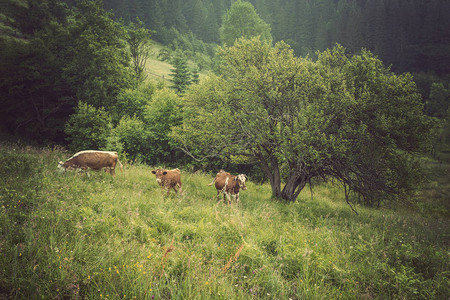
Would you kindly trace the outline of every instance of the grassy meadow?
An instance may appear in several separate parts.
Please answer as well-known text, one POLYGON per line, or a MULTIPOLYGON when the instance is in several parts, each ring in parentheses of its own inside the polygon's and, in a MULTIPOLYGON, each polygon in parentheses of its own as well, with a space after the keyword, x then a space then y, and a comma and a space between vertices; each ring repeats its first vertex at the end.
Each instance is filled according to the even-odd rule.
POLYGON ((450 295, 449 242, 448 214, 420 214, 410 210, 357 208, 359 215, 355 215, 345 203, 342 190, 331 183, 314 186, 312 198, 308 189, 302 192, 297 203, 288 203, 272 200, 270 186, 248 182, 248 190, 241 192, 241 204, 237 208, 216 200, 214 187, 206 185, 212 181, 214 170, 210 174, 182 172, 183 194, 166 197, 157 184, 149 166, 125 164, 123 172, 117 171, 115 179, 103 172, 91 172, 89 176, 75 172, 57 173, 57 161, 68 158, 70 154, 58 149, 40 149, 0 144, 0 291, 0 298, 25 299, 83 298, 92 299, 424 299, 448 299, 450 295))

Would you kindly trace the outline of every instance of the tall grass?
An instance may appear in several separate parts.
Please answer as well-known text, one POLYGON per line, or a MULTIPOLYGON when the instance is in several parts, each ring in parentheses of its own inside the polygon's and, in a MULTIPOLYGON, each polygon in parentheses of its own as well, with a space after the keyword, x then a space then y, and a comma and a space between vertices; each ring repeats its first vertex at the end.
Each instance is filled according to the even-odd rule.
POLYGON ((93 172, 88 175, 72 172, 57 174, 56 163, 70 155, 60 150, 21 148, 2 145, 0 152, 0 251, 0 297, 22 298, 161 299, 369 299, 445 299, 449 298, 448 219, 427 218, 421 215, 392 210, 375 210, 358 207, 359 215, 353 214, 343 198, 342 191, 331 184, 315 186, 313 199, 307 191, 293 204, 270 199, 270 186, 248 183, 248 191, 241 191, 241 202, 239 208, 217 200, 214 188, 206 186, 213 178, 207 174, 182 172, 183 194, 166 196, 156 183, 150 167, 142 165, 129 165, 114 178, 104 172, 93 172))

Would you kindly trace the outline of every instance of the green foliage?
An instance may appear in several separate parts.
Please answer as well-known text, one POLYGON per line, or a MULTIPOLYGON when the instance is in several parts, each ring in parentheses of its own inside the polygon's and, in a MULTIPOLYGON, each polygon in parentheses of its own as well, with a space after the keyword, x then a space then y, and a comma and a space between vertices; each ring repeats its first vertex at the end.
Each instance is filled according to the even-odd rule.
POLYGON ((125 42, 126 32, 122 24, 113 21, 111 13, 105 12, 102 6, 102 1, 80 1, 77 5, 77 9, 69 24, 70 44, 63 48, 70 54, 70 58, 67 62, 64 70, 68 83, 75 87, 77 98, 98 108, 103 107, 108 110, 114 106, 117 95, 124 89, 131 86, 131 79, 130 56, 125 42))
POLYGON ((178 95, 183 95, 187 88, 191 83, 191 75, 187 63, 187 58, 179 52, 173 59, 172 63, 174 67, 171 71, 171 77, 173 77, 169 80, 173 83, 173 87, 178 95))
POLYGON ((98 109, 88 104, 81 102, 79 102, 75 113, 71 115, 65 126, 65 132, 68 136, 67 140, 70 142, 70 148, 73 152, 90 149, 95 150, 105 149, 107 142, 107 140, 111 132, 111 116, 102 108, 98 109))
POLYGON ((17 27, 26 31, 28 39, 18 39, 1 36, 0 48, 2 53, 1 74, 1 98, 5 100, 2 117, 11 133, 32 138, 42 143, 53 142, 64 143, 64 125, 79 100, 99 108, 103 107, 109 109, 114 106, 116 96, 124 89, 131 86, 131 74, 129 50, 126 46, 124 26, 112 20, 112 15, 104 11, 101 1, 80 1, 70 10, 58 1, 30 1, 28 6, 19 7, 16 18, 17 27), (22 24, 28 15, 33 22, 22 24))
POLYGON ((152 97, 144 105, 140 114, 132 116, 126 115, 121 119, 119 123, 113 130, 110 139, 111 143, 116 145, 123 150, 132 161, 149 163, 153 165, 176 162, 181 160, 181 154, 172 138, 168 136, 173 126, 179 126, 182 122, 182 112, 180 104, 180 98, 171 90, 164 88, 162 89, 152 90, 152 97))
POLYGON ((386 198, 403 196, 421 181, 412 154, 429 149, 430 143, 430 131, 435 123, 422 113, 423 105, 410 75, 395 75, 367 50, 352 57, 345 55, 345 49, 339 45, 332 49, 319 53, 317 62, 295 57, 287 44, 280 42, 273 47, 257 38, 250 40, 241 39, 232 47, 221 49, 220 77, 211 76, 211 80, 204 80, 186 95, 186 115, 184 125, 175 131, 175 136, 184 146, 186 151, 199 158, 213 156, 231 157, 231 155, 247 157, 249 162, 258 162, 272 185, 274 196, 294 201, 305 185, 314 177, 333 177, 364 198, 364 203, 372 205, 386 198), (281 191, 281 178, 287 182, 281 191))
POLYGON ((328 164, 332 174, 350 186, 352 190, 362 195, 366 204, 378 203, 389 195, 404 196, 406 191, 412 191, 415 185, 421 182, 420 169, 417 162, 411 154, 422 151, 428 151, 431 144, 431 130, 435 125, 434 121, 423 114, 423 106, 415 85, 410 74, 396 75, 382 65, 381 61, 376 58, 369 52, 363 50, 361 54, 347 58, 342 47, 336 47, 333 49, 319 54, 318 65, 326 81, 331 83, 331 90, 335 91, 343 88, 339 81, 346 82, 346 88, 351 94, 342 110, 335 110, 329 102, 318 104, 331 109, 327 114, 330 120, 337 120, 332 123, 333 127, 326 129, 333 137, 337 137, 343 147, 331 151, 332 162, 328 164), (344 77, 338 81, 333 80, 336 73, 341 73, 344 77), (345 165, 353 166, 346 170, 345 165))
POLYGON ((122 91, 117 97, 116 103, 110 110, 112 117, 113 122, 117 124, 122 117, 127 116, 131 117, 134 116, 138 117, 139 119, 143 119, 144 110, 146 106, 150 103, 153 95, 155 91, 155 87, 153 83, 147 83, 134 88, 129 88, 122 91))
POLYGON ((153 165, 157 164, 172 163, 180 160, 181 154, 179 150, 177 150, 177 145, 169 135, 171 131, 172 127, 180 125, 183 121, 181 103, 180 99, 173 91, 166 89, 161 89, 156 91, 151 102, 145 108, 144 117, 144 121, 149 134, 150 151, 147 154, 147 160, 153 165))
POLYGON ((131 117, 126 115, 121 119, 119 123, 114 129, 111 136, 118 140, 123 150, 131 160, 135 162, 139 162, 146 161, 147 156, 151 150, 151 144, 149 138, 149 133, 143 121, 139 118, 135 116, 131 117))
POLYGON ((443 83, 438 83, 434 82, 436 83, 432 83, 429 96, 425 108, 425 110, 428 115, 443 119, 447 117, 446 113, 450 105, 450 88, 445 88, 443 83))
POLYGON ((0 60, 0 98, 2 102, 2 109, 0 113, 0 118, 10 133, 43 142, 54 141, 63 142, 63 130, 64 124, 70 112, 70 108, 75 104, 73 98, 73 91, 61 75, 61 70, 64 65, 64 59, 57 50, 65 40, 61 38, 67 31, 63 25, 52 19, 50 24, 45 23, 46 19, 42 19, 39 28, 44 27, 27 40, 11 38, 0 36, 0 50, 2 54, 0 60))
POLYGON ((153 179, 149 181, 150 166, 130 165, 114 179, 104 172, 92 173, 90 177, 73 172, 57 174, 56 162, 69 154, 56 150, 0 145, 0 175, 7 180, 0 181, 0 232, 2 237, 0 261, 0 280, 3 296, 10 298, 130 298, 225 299, 275 298, 282 299, 351 299, 355 298, 426 299, 446 299, 450 292, 447 236, 449 232, 448 219, 423 217, 410 210, 375 210, 362 207, 358 216, 351 213, 343 202, 343 192, 331 183, 315 185, 313 201, 308 193, 301 193, 302 200, 295 203, 276 202, 270 199, 270 186, 248 183, 248 190, 242 192, 240 208, 212 200, 216 193, 213 187, 206 187, 213 180, 211 175, 182 172, 184 194, 167 198, 153 179))
POLYGON ((219 30, 220 34, 220 39, 223 45, 232 46, 236 40, 242 37, 249 39, 258 36, 264 41, 271 43, 272 41, 272 37, 270 31, 270 25, 264 22, 258 15, 250 2, 238 0, 232 4, 230 8, 222 18, 222 25, 219 30))

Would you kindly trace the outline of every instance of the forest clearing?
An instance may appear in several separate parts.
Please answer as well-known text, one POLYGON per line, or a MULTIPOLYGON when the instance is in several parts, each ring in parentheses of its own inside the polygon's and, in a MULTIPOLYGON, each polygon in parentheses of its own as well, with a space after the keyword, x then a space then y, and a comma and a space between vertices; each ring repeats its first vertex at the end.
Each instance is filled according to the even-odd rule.
MULTIPOLYGON (((445 182, 431 181, 435 199, 428 207, 411 204, 390 209, 374 209, 357 206, 358 216, 345 203, 342 187, 331 182, 314 184, 312 196, 306 188, 294 204, 272 199, 270 185, 247 181, 247 191, 241 191, 239 208, 217 200, 215 188, 208 185, 215 175, 182 170, 183 194, 167 196, 157 184, 149 166, 126 164, 122 173, 118 169, 114 179, 105 172, 91 172, 89 176, 75 172, 57 173, 57 162, 69 155, 64 151, 2 144, 0 154, 1 197, 0 290, 1 297, 20 298, 158 299, 247 299, 251 298, 282 299, 363 299, 381 298, 398 299, 446 299, 449 294, 449 231, 447 201, 436 194, 445 182)), ((433 197, 429 190, 426 197, 433 197)))

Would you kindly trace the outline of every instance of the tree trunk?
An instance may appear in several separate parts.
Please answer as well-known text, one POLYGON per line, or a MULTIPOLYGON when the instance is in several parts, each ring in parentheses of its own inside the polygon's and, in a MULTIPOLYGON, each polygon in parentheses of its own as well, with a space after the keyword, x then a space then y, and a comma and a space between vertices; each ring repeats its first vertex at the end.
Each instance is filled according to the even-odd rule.
POLYGON ((305 174, 300 175, 291 174, 287 179, 286 185, 284 187, 281 194, 281 197, 286 200, 293 202, 295 202, 298 196, 301 191, 305 186, 309 179, 305 174))
POLYGON ((269 178, 272 189, 272 196, 276 198, 282 197, 281 196, 281 178, 277 159, 275 157, 273 158, 272 158, 269 166, 268 162, 262 159, 260 160, 261 166, 263 171, 266 175, 269 178))
POLYGON ((279 198, 281 195, 281 179, 280 175, 279 168, 277 167, 272 174, 272 176, 270 179, 272 190, 272 195, 277 198, 279 198))

